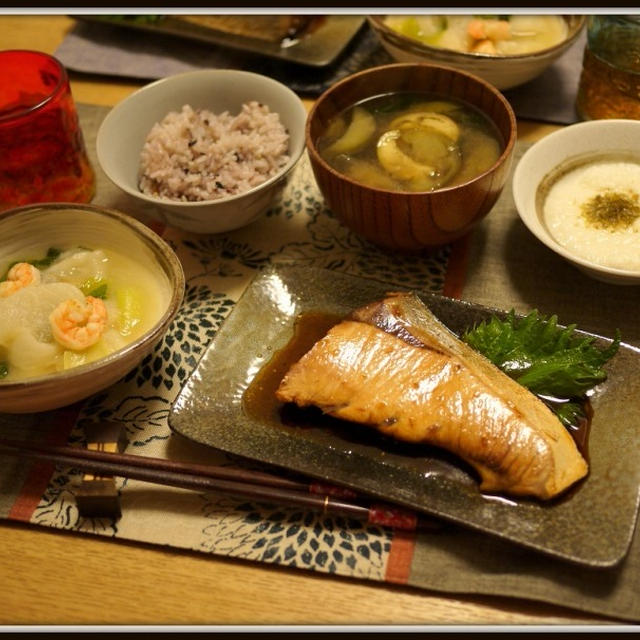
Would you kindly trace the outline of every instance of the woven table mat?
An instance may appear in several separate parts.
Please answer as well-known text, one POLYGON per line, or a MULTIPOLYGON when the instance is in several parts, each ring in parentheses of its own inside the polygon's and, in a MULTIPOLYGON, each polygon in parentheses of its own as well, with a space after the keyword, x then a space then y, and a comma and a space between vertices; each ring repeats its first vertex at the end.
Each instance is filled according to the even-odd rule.
MULTIPOLYGON (((217 236, 198 236, 167 228, 159 230, 181 258, 186 274, 186 301, 164 340, 144 362, 114 386, 79 405, 36 416, 0 416, 1 437, 27 437, 55 443, 83 443, 82 420, 108 420, 123 425, 130 453, 203 463, 246 466, 247 462, 172 435, 166 421, 172 401, 212 338, 254 275, 266 266, 284 260, 382 280, 437 293, 459 291, 464 299, 496 307, 559 313, 560 321, 576 321, 583 328, 609 334, 612 326, 619 326, 628 342, 640 344, 637 325, 632 311, 639 308, 640 291, 593 282, 540 246, 519 222, 508 185, 490 215, 467 240, 429 255, 401 256, 375 249, 343 228, 324 206, 305 155, 279 203, 262 219, 247 228, 217 236), (467 275, 462 283, 451 285, 452 273, 467 275)), ((150 543, 364 579, 397 583, 454 594, 479 594, 530 599, 623 620, 640 620, 640 541, 636 535, 630 553, 620 567, 604 570, 585 569, 477 533, 449 526, 441 533, 402 533, 293 508, 278 508, 217 495, 155 486, 132 480, 117 479, 122 515, 119 519, 80 517, 74 498, 81 472, 7 459, 0 466, 0 516, 48 527, 150 543)), ((95 156, 95 135, 107 108, 78 104, 81 123, 90 156, 99 178, 94 203, 119 209, 151 224, 151 210, 114 188, 99 169, 95 156)), ((517 156, 527 147, 519 144, 517 156)))

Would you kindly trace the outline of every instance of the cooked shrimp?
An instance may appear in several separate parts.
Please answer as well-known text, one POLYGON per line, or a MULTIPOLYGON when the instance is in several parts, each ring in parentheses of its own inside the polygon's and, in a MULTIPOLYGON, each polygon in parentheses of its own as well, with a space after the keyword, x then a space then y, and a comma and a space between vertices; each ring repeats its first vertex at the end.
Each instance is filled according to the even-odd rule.
POLYGON ((485 20, 479 19, 474 19, 469 23, 467 28, 467 32, 473 39, 478 40, 482 40, 487 38, 486 27, 485 20))
POLYGON ((31 264, 24 262, 19 262, 12 266, 7 275, 7 279, 0 283, 0 297, 8 297, 23 287, 34 284, 39 284, 41 280, 41 275, 39 270, 31 264))
POLYGON ((497 50, 492 40, 488 39, 480 41, 471 48, 471 51, 477 53, 496 54, 497 50))
POLYGON ((105 330, 107 319, 107 312, 104 302, 98 298, 87 296, 83 304, 73 299, 66 300, 60 303, 49 316, 50 325, 55 340, 65 348, 77 351, 85 349, 97 343, 105 330))
POLYGON ((468 35, 475 40, 480 41, 490 40, 493 44, 497 41, 509 39, 511 36, 510 24, 507 20, 483 19, 474 19, 468 24, 467 31, 468 35))

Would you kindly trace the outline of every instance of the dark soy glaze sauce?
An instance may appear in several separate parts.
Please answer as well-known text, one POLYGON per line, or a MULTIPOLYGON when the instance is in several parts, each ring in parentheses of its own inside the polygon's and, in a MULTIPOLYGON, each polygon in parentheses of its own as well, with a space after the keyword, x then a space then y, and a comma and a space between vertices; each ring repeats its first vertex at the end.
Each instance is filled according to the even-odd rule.
MULTIPOLYGON (((566 427, 570 434, 573 438, 579 451, 588 463, 588 440, 593 413, 593 409, 591 404, 587 398, 581 401, 584 417, 576 423, 570 425, 566 427)), ((568 400, 544 397, 540 399, 552 409, 555 404, 561 405, 568 400)))
POLYGON ((287 406, 283 407, 276 398, 275 393, 288 369, 297 361, 320 339, 328 332, 330 328, 342 320, 341 316, 322 313, 307 313, 299 315, 294 324, 294 334, 289 342, 271 358, 267 364, 260 370, 245 392, 243 398, 244 407, 248 414, 254 418, 287 424, 292 422, 283 420, 281 414, 287 410, 287 406))

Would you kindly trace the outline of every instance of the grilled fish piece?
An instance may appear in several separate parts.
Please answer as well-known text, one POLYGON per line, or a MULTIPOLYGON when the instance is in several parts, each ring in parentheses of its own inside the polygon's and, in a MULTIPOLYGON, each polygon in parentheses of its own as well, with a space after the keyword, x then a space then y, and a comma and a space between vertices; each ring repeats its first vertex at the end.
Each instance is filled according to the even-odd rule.
POLYGON ((302 36, 318 18, 313 16, 299 15, 190 15, 176 16, 176 19, 186 22, 232 35, 279 43, 288 38, 293 38, 302 36))
POLYGON ((389 436, 404 441, 434 445, 452 452, 470 464, 480 475, 482 491, 532 496, 545 500, 558 495, 587 474, 588 467, 571 436, 547 406, 533 394, 506 375, 480 354, 461 341, 435 317, 415 294, 399 293, 355 311, 351 316, 335 326, 289 369, 276 392, 278 400, 304 406, 314 405, 335 417, 370 426, 389 436))

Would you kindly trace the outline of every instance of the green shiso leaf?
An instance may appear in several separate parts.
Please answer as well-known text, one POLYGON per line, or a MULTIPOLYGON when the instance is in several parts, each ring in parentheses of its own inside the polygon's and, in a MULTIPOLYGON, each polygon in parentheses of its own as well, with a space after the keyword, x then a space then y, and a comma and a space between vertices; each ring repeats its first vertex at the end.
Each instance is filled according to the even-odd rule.
POLYGON ((555 413, 565 427, 570 428, 577 426, 586 416, 582 404, 574 401, 569 401, 564 403, 553 405, 550 407, 555 413))
POLYGON ((618 351, 621 333, 617 330, 613 342, 604 350, 595 346, 595 337, 575 335, 576 324, 560 328, 557 323, 557 316, 553 315, 547 319, 535 310, 519 320, 515 318, 515 313, 512 309, 503 321, 494 316, 464 333, 462 339, 486 357, 508 375, 536 394, 566 399, 581 398, 590 389, 606 379, 607 375, 602 366, 618 351))

